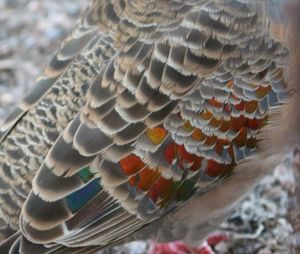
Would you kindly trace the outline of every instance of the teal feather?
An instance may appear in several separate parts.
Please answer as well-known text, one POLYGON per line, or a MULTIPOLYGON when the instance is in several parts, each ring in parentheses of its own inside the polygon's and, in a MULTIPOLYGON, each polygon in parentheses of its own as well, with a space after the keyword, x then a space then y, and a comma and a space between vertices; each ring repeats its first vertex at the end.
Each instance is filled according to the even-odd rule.
POLYGON ((89 183, 85 186, 77 191, 71 194, 66 197, 66 201, 68 208, 73 212, 71 213, 75 213, 82 207, 86 204, 101 191, 101 187, 99 181, 99 179, 95 179, 89 183))
POLYGON ((77 173, 77 174, 84 182, 88 182, 89 180, 93 178, 94 175, 91 173, 89 167, 86 167, 84 168, 77 173))

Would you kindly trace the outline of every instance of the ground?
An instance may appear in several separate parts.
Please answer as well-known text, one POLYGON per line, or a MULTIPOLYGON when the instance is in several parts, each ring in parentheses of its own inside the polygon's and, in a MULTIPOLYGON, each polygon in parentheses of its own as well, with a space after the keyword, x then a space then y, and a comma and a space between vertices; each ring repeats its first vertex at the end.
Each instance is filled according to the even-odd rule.
MULTIPOLYGON (((74 25, 74 21, 86 4, 86 1, 74 0, 0 0, 0 119, 0 123, 8 113, 12 106, 16 104, 34 83, 34 79, 41 71, 59 44, 61 40, 74 25)), ((293 189, 293 178, 291 168, 291 155, 275 170, 273 175, 266 178, 236 209, 229 217, 225 223, 220 226, 219 231, 226 235, 219 243, 213 246, 214 252, 218 254, 284 254, 288 254, 289 237, 292 231, 292 227, 286 218, 288 197, 289 192, 293 189)), ((140 242, 127 245, 104 252, 107 253, 125 253, 138 254, 147 253, 149 242, 140 242)))

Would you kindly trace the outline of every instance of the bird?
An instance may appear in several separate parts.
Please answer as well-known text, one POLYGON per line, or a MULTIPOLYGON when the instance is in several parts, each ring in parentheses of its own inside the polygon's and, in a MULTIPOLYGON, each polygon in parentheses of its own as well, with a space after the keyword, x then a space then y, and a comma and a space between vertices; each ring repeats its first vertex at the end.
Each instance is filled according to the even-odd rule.
POLYGON ((296 2, 275 0, 91 0, 89 6, 79 19, 31 90, 11 113, 0 128, 0 253, 23 254, 95 253, 99 250, 135 240, 148 239, 163 242, 182 240, 191 246, 197 245, 222 222, 238 202, 290 151, 299 143, 300 123, 298 84, 296 77, 299 54, 297 47, 296 2))

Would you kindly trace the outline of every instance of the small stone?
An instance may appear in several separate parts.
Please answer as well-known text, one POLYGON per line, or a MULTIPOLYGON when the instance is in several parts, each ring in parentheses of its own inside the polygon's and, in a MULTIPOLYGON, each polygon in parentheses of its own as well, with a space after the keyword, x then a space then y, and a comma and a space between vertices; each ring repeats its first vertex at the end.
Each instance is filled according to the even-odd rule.
POLYGON ((214 248, 217 252, 217 253, 221 254, 225 254, 228 253, 228 246, 226 242, 221 242, 214 247, 214 248))
POLYGON ((261 250, 257 253, 260 254, 272 254, 271 250, 270 250, 266 248, 261 250))

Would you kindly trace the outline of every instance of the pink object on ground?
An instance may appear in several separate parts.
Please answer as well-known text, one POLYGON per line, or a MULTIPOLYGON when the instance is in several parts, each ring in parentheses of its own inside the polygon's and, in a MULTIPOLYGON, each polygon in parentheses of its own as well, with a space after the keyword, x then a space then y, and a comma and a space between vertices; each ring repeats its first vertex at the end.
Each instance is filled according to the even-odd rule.
POLYGON ((221 242, 229 240, 228 239, 228 235, 224 233, 218 232, 210 235, 209 235, 207 239, 201 246, 197 247, 191 247, 187 246, 184 242, 180 241, 173 242, 169 243, 156 244, 153 242, 150 247, 148 254, 191 254, 189 253, 196 254, 215 254, 215 253, 211 247, 221 242))

